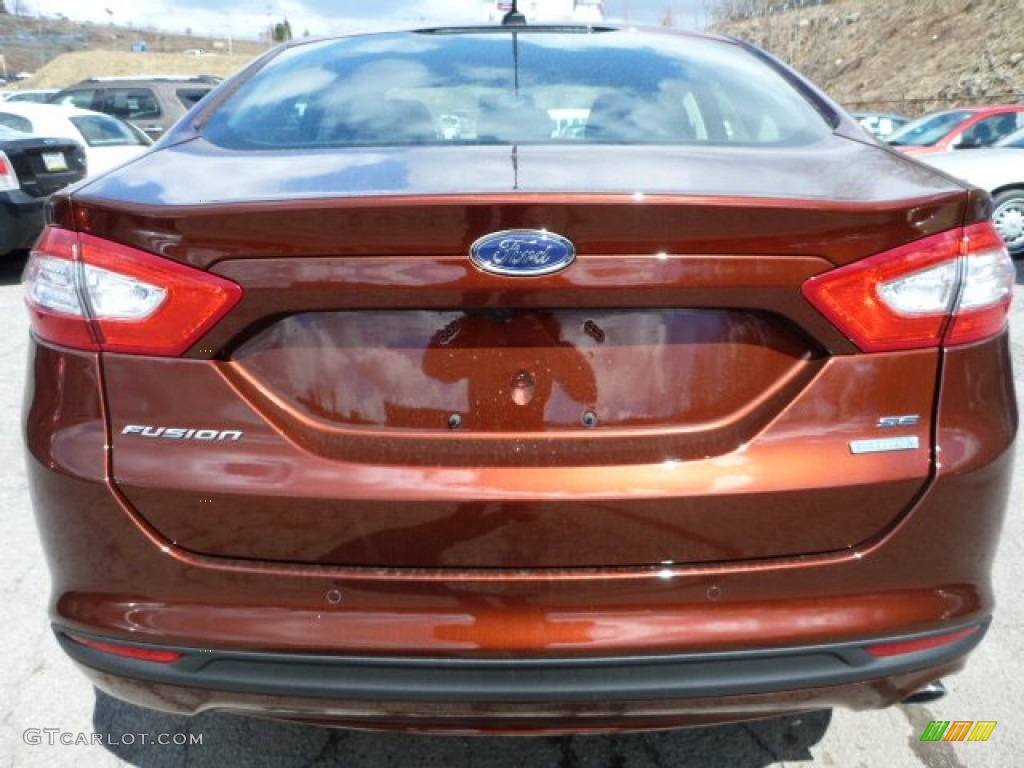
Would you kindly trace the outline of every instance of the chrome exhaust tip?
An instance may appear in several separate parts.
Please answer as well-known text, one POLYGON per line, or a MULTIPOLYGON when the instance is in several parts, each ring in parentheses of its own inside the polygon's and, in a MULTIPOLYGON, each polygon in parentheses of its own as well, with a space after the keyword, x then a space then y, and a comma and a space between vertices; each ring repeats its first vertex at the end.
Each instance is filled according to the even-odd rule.
POLYGON ((940 680, 936 680, 922 687, 902 700, 901 704, 925 704, 942 698, 947 694, 947 690, 945 686, 940 680))

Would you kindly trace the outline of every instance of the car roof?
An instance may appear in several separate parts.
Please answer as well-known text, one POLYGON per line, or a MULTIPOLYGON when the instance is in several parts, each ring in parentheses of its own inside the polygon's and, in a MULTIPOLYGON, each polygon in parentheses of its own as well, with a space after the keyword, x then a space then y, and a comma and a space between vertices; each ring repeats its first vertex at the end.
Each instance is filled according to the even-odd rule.
POLYGON ((377 29, 366 29, 297 38, 284 42, 267 52, 270 56, 283 49, 339 40, 404 34, 450 36, 491 34, 524 35, 534 33, 574 33, 583 35, 595 33, 614 32, 650 36, 689 37, 745 47, 751 45, 746 41, 731 35, 708 31, 628 24, 608 23, 593 23, 553 22, 549 23, 530 23, 523 25, 483 24, 471 25, 443 24, 418 27, 385 27, 377 29))
POLYGON ((86 117, 110 120, 118 120, 108 114, 67 105, 0 101, 0 112, 20 116, 32 121, 34 129, 33 133, 37 135, 52 135, 72 138, 82 141, 81 131, 70 121, 74 117, 86 117))
POLYGON ((905 120, 910 120, 908 116, 902 114, 890 112, 864 111, 855 111, 850 114, 856 117, 864 116, 867 117, 883 117, 900 119, 905 120))
POLYGON ((76 115, 87 116, 101 115, 105 117, 111 117, 110 115, 69 105, 27 102, 13 102, 5 101, 0 103, 0 107, 3 111, 29 118, 40 119, 59 117, 69 118, 76 115))
POLYGON ((954 109, 946 110, 951 112, 962 111, 968 111, 979 114, 984 113, 1008 111, 1024 111, 1024 105, 1018 104, 1003 104, 1001 105, 970 105, 954 109))
POLYGON ((59 90, 55 88, 34 88, 32 89, 10 89, 2 92, 8 97, 22 94, 38 94, 40 93, 49 94, 55 93, 59 90))
POLYGON ((84 85, 109 84, 156 83, 186 83, 215 85, 222 81, 222 78, 210 75, 180 75, 171 74, 167 75, 137 76, 119 76, 97 77, 86 78, 61 90, 66 90, 84 85))

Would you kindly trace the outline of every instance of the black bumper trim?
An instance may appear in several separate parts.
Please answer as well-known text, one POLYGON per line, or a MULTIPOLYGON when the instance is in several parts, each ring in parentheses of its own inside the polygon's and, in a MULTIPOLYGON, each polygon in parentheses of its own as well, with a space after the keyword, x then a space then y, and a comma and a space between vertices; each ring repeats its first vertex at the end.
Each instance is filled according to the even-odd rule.
POLYGON ((148 645, 53 626, 58 641, 67 654, 83 665, 115 675, 169 685, 254 694, 354 700, 505 703, 682 699, 757 694, 859 683, 919 671, 954 661, 970 652, 982 640, 990 623, 988 618, 979 624, 947 628, 941 631, 880 638, 851 643, 711 653, 583 658, 465 658, 362 656, 338 656, 292 653, 269 653, 148 645), (937 647, 895 656, 875 657, 865 649, 870 646, 945 635, 976 625, 979 631, 937 647), (142 649, 176 651, 185 655, 173 664, 142 661, 99 651, 76 641, 68 635, 142 649))

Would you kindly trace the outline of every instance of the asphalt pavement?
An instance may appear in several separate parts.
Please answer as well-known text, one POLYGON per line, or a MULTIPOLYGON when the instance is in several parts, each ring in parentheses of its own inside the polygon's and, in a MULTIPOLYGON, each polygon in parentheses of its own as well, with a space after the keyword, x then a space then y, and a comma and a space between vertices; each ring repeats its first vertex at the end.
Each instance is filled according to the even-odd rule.
MULTIPOLYGON (((641 734, 557 737, 439 737, 338 730, 215 713, 185 719, 124 704, 96 691, 56 646, 47 622, 48 572, 35 530, 24 471, 20 423, 28 325, 18 281, 23 260, 0 261, 0 314, 5 320, 4 344, 0 349, 0 509, 4 542, 0 574, 3 614, 0 622, 6 661, 0 667, 2 726, 0 730, 0 766, 26 767, 185 766, 310 768, 335 765, 346 768, 503 767, 556 768, 759 768, 771 766, 827 766, 831 768, 947 768, 1024 765, 1024 692, 1017 660, 1024 650, 1024 582, 1017 577, 1024 559, 1024 447, 1017 451, 1014 491, 996 569, 997 612, 994 626, 961 675, 947 680, 949 696, 927 705, 901 706, 874 712, 825 711, 787 718, 716 727, 641 734), (922 742, 921 735, 932 720, 997 721, 987 742, 922 742)), ((1018 403, 1024 394, 1024 266, 1019 263, 1011 327, 1018 403)))

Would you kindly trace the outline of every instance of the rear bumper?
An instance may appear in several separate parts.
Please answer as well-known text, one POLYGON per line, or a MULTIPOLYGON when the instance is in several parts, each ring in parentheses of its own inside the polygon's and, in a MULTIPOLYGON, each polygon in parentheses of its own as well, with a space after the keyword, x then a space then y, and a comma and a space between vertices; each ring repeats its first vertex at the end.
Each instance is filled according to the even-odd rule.
POLYGON ((57 639, 67 654, 82 664, 117 676, 183 687, 289 697, 363 700, 480 703, 533 703, 713 698, 845 685, 909 674, 948 664, 968 654, 982 639, 990 621, 967 627, 861 643, 842 643, 790 648, 645 656, 561 658, 426 658, 402 656, 362 656, 250 652, 194 648, 182 648, 116 641, 119 648, 181 653, 179 660, 167 663, 129 658, 87 646, 82 640, 109 643, 111 639, 55 628, 57 639), (875 646, 917 642, 926 647, 891 655, 874 655, 869 649, 875 646))

